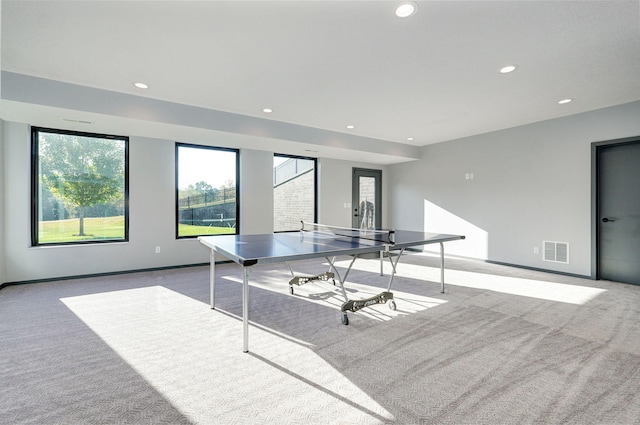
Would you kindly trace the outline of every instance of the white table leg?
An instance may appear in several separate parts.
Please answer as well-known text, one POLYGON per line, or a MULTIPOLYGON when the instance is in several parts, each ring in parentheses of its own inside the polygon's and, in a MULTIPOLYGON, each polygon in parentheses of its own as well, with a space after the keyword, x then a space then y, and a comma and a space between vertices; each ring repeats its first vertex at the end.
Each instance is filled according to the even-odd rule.
POLYGON ((248 300, 249 294, 248 268, 243 266, 243 352, 247 353, 249 351, 248 346, 249 317, 249 304, 248 300))
POLYGON ((444 243, 440 242, 440 251, 441 267, 440 265, 441 271, 441 293, 445 293, 444 280, 444 243))
POLYGON ((210 251, 210 303, 211 309, 215 309, 215 252, 212 248, 210 251))

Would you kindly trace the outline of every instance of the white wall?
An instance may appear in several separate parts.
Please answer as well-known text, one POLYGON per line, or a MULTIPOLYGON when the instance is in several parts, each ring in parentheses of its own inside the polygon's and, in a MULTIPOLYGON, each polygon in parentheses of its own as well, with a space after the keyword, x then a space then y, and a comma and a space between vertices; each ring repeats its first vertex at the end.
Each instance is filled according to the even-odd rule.
POLYGON ((389 166, 389 201, 392 227, 441 232, 467 234, 468 240, 447 244, 446 251, 452 254, 588 276, 591 272, 591 143, 640 135, 640 102, 618 106, 424 147, 421 161, 389 166), (534 254, 534 246, 542 250, 542 240, 568 242, 570 246, 570 264, 561 264, 542 261, 542 254, 534 254), (464 178, 472 172, 475 179, 464 178))
POLYGON ((240 155, 240 234, 260 234, 273 232, 273 152, 242 149, 240 155))
MULTIPOLYGON (((209 252, 195 239, 175 239, 175 141, 171 140, 131 137, 129 146, 130 204, 129 242, 88 245, 31 247, 30 234, 30 127, 26 124, 5 121, 0 156, 4 177, 4 212, 0 212, 4 229, 0 282, 16 282, 161 267, 205 263, 209 261, 209 252), (155 254, 155 246, 161 246, 161 253, 155 254)), ((240 156, 240 170, 241 234, 273 232, 273 152, 242 149, 240 156)), ((335 160, 320 160, 320 193, 319 217, 326 217, 337 225, 350 225, 351 209, 342 207, 344 203, 351 202, 351 167, 384 168, 369 164, 335 160)), ((210 145, 216 145, 216 141, 210 141, 210 145)))
MULTIPOLYGON (((383 226, 399 229, 435 231, 467 234, 468 240, 447 244, 447 253, 590 276, 591 268, 591 142, 637 136, 640 132, 640 101, 563 118, 424 147, 421 160, 389 166, 382 166, 323 158, 319 160, 319 222, 342 226, 351 226, 351 192, 352 168, 383 169, 383 226), (570 265, 545 262, 532 249, 540 247, 543 239, 570 243, 570 265), (474 179, 464 179, 468 173, 474 173, 474 179)), ((208 262, 208 252, 195 240, 175 240, 174 141, 136 137, 130 138, 130 239, 129 243, 50 247, 30 247, 30 136, 29 125, 5 121, 0 151, 0 196, 4 197, 0 214, 4 232, 0 249, 0 283, 32 280, 208 262), (155 246, 161 246, 161 254, 155 254, 155 246)), ((241 153, 241 232, 246 233, 271 232, 273 220, 272 179, 272 152, 243 149, 241 153)))

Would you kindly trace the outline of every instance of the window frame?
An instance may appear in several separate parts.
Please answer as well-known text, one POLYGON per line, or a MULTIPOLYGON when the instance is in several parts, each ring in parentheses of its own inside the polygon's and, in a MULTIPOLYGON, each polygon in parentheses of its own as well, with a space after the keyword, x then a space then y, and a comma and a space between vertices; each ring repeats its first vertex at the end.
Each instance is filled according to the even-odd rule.
MULTIPOLYGON (((314 212, 313 210, 314 223, 318 223, 318 207, 319 201, 318 178, 318 158, 312 157, 303 156, 286 154, 278 153, 274 153, 272 158, 278 157, 307 160, 313 161, 314 193, 313 200, 314 198, 314 212)), ((274 227, 274 233, 280 233, 295 232, 300 230, 298 229, 275 231, 275 225, 274 227)))
POLYGON ((129 241, 129 137, 123 136, 68 130, 31 126, 31 197, 30 201, 31 205, 31 247, 82 245, 114 243, 121 243, 129 241), (123 213, 124 217, 124 234, 123 238, 113 239, 105 239, 85 240, 66 242, 60 242, 40 243, 38 238, 39 232, 39 218, 40 184, 39 133, 49 133, 74 136, 115 140, 120 140, 124 142, 124 186, 123 201, 124 209, 123 213))
POLYGON ((175 153, 174 157, 175 161, 175 212, 174 210, 175 220, 174 227, 176 240, 184 240, 195 239, 201 236, 214 236, 236 235, 240 234, 240 149, 197 144, 181 142, 175 142, 175 153), (236 218, 235 233, 194 235, 184 236, 179 236, 179 156, 178 152, 180 147, 202 149, 219 151, 234 152, 236 156, 235 167, 236 204, 235 207, 236 218))

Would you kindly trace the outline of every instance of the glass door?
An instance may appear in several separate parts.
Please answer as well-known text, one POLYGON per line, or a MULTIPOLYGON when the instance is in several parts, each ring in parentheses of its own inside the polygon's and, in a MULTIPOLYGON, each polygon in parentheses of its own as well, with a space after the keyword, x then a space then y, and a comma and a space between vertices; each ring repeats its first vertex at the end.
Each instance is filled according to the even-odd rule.
POLYGON ((381 185, 382 171, 369 169, 353 168, 352 195, 352 206, 353 212, 352 223, 352 227, 357 228, 380 228, 382 223, 381 218, 381 185))

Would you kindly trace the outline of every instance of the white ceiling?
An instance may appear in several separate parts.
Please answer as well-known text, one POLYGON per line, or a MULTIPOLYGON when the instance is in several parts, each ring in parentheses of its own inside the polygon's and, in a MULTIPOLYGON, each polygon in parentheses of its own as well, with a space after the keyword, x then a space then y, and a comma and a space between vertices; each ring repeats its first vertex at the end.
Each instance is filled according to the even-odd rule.
MULTIPOLYGON (((241 115, 283 123, 341 133, 347 143, 356 136, 385 142, 388 153, 374 161, 392 163, 407 159, 394 158, 393 146, 397 144, 420 146, 640 100, 640 1, 419 1, 417 14, 402 20, 393 14, 398 1, 1 1, 1 66, 3 71, 241 115), (515 72, 502 75, 497 70, 510 63, 519 66, 515 72), (132 86, 138 80, 150 85, 145 91, 132 86), (575 101, 561 106, 557 101, 571 97, 575 101), (262 112, 265 106, 274 110, 270 115, 262 112)), ((5 99, 3 86, 0 117, 40 125, 36 120, 61 127, 60 110, 51 106, 16 104, 14 99, 5 99)), ((362 144, 326 155, 367 159, 362 144)), ((304 144, 304 151, 310 151, 304 137, 277 137, 282 142, 304 144)), ((126 121, 128 116, 104 117, 112 126, 117 118, 126 121)), ((148 123, 131 127, 144 134, 148 123)), ((100 129, 100 115, 90 119, 100 129)), ((324 147, 319 145, 318 155, 324 155, 324 147)))

